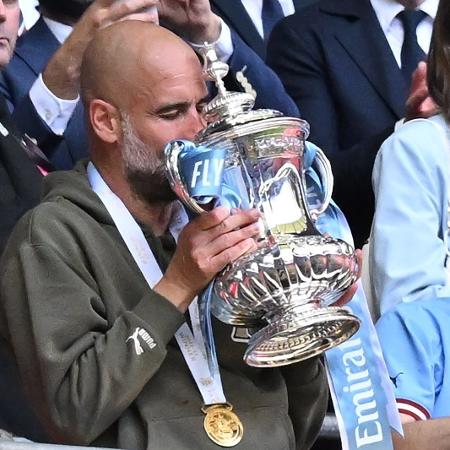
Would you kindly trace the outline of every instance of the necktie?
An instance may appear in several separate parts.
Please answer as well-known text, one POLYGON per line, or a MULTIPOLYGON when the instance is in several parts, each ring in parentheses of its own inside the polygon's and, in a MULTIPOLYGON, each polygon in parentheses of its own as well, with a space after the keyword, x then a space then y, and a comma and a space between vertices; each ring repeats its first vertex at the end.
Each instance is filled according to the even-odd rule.
POLYGON ((419 62, 425 59, 426 55, 417 42, 416 30, 419 23, 427 16, 423 11, 405 9, 397 15, 403 25, 404 31, 404 40, 401 51, 401 70, 408 85, 411 81, 411 77, 419 62))
POLYGON ((262 17, 264 37, 264 40, 267 41, 273 28, 277 22, 284 18, 284 14, 281 6, 278 0, 263 0, 262 17))

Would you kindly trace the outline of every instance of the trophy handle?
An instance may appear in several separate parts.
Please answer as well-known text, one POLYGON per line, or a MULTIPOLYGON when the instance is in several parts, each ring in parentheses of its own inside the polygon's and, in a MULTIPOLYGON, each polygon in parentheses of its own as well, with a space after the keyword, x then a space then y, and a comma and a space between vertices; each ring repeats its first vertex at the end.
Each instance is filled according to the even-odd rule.
POLYGON ((182 147, 176 140, 167 145, 164 151, 166 158, 166 171, 170 185, 181 201, 190 209, 195 213, 199 214, 207 212, 195 199, 191 197, 188 191, 179 169, 179 157, 182 147))
POLYGON ((330 163, 328 159, 320 148, 316 148, 316 155, 314 160, 314 164, 318 172, 318 174, 321 180, 324 191, 324 197, 323 195, 322 205, 316 208, 311 209, 310 213, 314 221, 320 215, 326 210, 331 200, 334 181, 334 179, 330 163))

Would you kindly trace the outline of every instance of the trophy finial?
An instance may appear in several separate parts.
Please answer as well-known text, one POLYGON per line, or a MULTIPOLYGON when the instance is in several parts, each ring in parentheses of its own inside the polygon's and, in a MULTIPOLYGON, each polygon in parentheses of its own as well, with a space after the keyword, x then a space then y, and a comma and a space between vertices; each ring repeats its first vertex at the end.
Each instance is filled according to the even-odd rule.
POLYGON ((220 61, 218 57, 213 44, 208 44, 206 41, 200 52, 203 58, 203 69, 205 74, 210 81, 214 81, 217 88, 220 94, 226 95, 226 89, 224 84, 223 79, 229 72, 229 66, 225 63, 220 61))
POLYGON ((205 43, 200 50, 200 53, 203 58, 203 70, 208 80, 214 81, 218 91, 217 96, 206 105, 204 109, 204 114, 209 122, 215 122, 235 117, 242 113, 249 111, 253 108, 255 100, 254 96, 248 93, 234 92, 227 91, 223 79, 227 75, 229 70, 229 65, 219 60, 213 44, 205 43))

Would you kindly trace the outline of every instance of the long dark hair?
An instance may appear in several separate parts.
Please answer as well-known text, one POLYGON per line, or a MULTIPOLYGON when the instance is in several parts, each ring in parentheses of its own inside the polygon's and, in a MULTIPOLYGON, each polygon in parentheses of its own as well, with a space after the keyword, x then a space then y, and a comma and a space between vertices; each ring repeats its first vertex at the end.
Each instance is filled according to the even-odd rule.
POLYGON ((450 0, 440 0, 436 17, 434 23, 431 44, 428 59, 428 83, 429 91, 431 96, 440 108, 447 121, 450 122, 450 0))

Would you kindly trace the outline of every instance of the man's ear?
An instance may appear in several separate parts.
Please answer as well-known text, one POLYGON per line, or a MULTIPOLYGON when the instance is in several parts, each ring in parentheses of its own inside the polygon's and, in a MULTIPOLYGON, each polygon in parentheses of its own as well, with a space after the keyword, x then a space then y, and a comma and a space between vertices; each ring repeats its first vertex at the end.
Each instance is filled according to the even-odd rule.
POLYGON ((97 136, 103 141, 109 143, 115 143, 121 139, 122 131, 121 121, 119 112, 116 107, 105 101, 98 99, 93 99, 89 105, 89 117, 92 129, 97 136))

